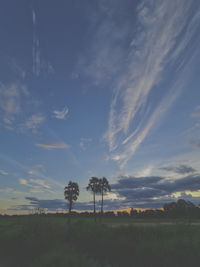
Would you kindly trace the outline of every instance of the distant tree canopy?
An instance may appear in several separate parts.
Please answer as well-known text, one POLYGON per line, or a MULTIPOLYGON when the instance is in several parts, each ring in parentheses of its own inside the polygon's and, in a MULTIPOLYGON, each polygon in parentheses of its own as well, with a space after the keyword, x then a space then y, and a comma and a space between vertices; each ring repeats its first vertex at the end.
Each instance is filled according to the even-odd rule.
POLYGON ((94 215, 96 219, 96 210, 95 195, 99 193, 101 194, 101 214, 103 214, 103 209, 104 193, 108 191, 111 191, 111 188, 107 179, 108 178, 103 177, 101 178, 95 177, 91 177, 89 181, 89 183, 86 189, 87 190, 92 192, 93 194, 94 211, 94 215))
POLYGON ((189 201, 185 201, 184 199, 180 199, 176 202, 172 202, 164 204, 163 209, 164 207, 164 211, 169 212, 169 211, 178 210, 190 210, 195 208, 196 207, 193 203, 189 201))
POLYGON ((77 200, 79 195, 79 187, 77 183, 71 181, 67 184, 69 185, 64 188, 64 195, 65 199, 69 201, 69 216, 70 216, 72 208, 73 202, 77 200))
POLYGON ((108 191, 111 191, 111 188, 107 179, 107 178, 104 177, 99 179, 100 190, 102 198, 101 205, 101 212, 103 215, 103 201, 104 193, 108 191))
POLYGON ((89 181, 88 186, 86 188, 87 191, 91 191, 93 194, 93 198, 94 212, 95 222, 96 220, 96 204, 95 195, 101 191, 100 188, 99 178, 95 177, 91 177, 89 181))
POLYGON ((197 208, 192 202, 184 200, 185 199, 180 199, 176 202, 172 202, 164 204, 163 208, 165 213, 172 216, 191 215, 189 214, 195 213, 195 212, 197 208))

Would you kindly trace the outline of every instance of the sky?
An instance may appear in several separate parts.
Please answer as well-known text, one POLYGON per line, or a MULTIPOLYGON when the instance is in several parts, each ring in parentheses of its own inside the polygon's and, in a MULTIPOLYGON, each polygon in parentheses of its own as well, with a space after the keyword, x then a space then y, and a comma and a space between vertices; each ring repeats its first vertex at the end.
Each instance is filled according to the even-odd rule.
MULTIPOLYGON (((105 210, 115 210, 129 207, 138 208, 161 208, 163 204, 183 198, 199 205, 200 201, 200 51, 200 2, 196 0, 86 0, 82 1, 28 0, 2 0, 0 12, 0 208, 1 213, 14 214, 29 213, 38 208, 47 208, 50 212, 68 208, 64 196, 64 188, 70 180, 78 183, 80 188, 80 196, 74 208, 78 210, 92 210, 92 195, 85 190, 91 176, 105 177, 109 180, 112 191, 105 196, 105 210)), ((100 198, 97 195, 97 205, 100 198)))

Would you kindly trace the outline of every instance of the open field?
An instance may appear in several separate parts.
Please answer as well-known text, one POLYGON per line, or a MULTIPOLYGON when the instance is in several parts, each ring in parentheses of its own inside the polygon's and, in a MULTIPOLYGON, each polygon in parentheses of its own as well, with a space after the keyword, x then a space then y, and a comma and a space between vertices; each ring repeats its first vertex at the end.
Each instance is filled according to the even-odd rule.
POLYGON ((0 217, 0 267, 38 267, 42 266, 55 267, 73 266, 100 267, 119 267, 123 266, 138 267, 163 267, 184 267, 199 266, 200 258, 200 225, 198 220, 190 222, 186 220, 142 219, 120 218, 107 218, 103 219, 102 223, 94 223, 92 218, 72 218, 71 226, 67 226, 67 219, 63 217, 49 216, 20 216, 16 217, 0 217))

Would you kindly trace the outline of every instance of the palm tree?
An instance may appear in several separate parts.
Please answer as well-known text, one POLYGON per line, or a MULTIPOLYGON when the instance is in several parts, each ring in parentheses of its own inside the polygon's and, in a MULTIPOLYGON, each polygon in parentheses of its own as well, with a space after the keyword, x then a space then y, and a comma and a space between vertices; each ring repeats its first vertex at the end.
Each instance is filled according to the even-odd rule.
POLYGON ((89 181, 89 183, 87 187, 86 188, 87 191, 91 191, 93 193, 93 197, 94 211, 94 216, 96 222, 96 205, 95 198, 95 194, 100 192, 100 186, 99 181, 100 179, 96 177, 91 177, 89 181))
POLYGON ((104 192, 111 191, 111 188, 107 179, 107 178, 104 177, 100 179, 99 178, 100 190, 102 196, 101 209, 101 215, 103 215, 103 200, 104 192))
POLYGON ((68 223, 70 223, 70 218, 73 202, 77 200, 79 195, 79 187, 77 183, 75 182, 69 181, 68 186, 67 185, 64 189, 64 193, 65 199, 69 201, 69 205, 68 218, 68 223))

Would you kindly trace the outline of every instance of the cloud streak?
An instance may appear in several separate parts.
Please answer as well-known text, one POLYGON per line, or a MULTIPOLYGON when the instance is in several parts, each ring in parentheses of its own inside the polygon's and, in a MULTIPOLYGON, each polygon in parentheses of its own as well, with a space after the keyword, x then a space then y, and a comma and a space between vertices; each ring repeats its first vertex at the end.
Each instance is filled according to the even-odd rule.
POLYGON ((33 130, 31 131, 36 132, 37 128, 45 121, 45 117, 43 115, 39 114, 35 114, 31 116, 30 116, 25 123, 25 127, 28 129, 33 130))
MULTIPOLYGON (((63 189, 64 187, 64 185, 51 177, 48 176, 43 174, 39 169, 35 169, 30 172, 30 167, 27 167, 27 166, 12 158, 8 157, 5 155, 0 153, 0 159, 8 163, 12 166, 19 169, 19 170, 32 175, 38 179, 43 180, 47 183, 51 185, 52 185, 53 188, 59 191, 63 189)), ((24 179, 26 184, 26 182, 27 180, 24 179)))
POLYGON ((8 175, 8 172, 1 170, 0 171, 0 175, 5 175, 3 176, 8 175))
POLYGON ((37 77, 38 76, 40 75, 41 67, 40 49, 39 37, 38 37, 36 29, 37 24, 36 21, 36 14, 34 9, 32 9, 32 15, 33 31, 33 42, 32 49, 33 65, 33 75, 34 73, 37 77))
POLYGON ((64 107, 61 111, 57 110, 53 110, 53 117, 57 118, 58 119, 65 119, 69 111, 70 110, 66 107, 64 107))
POLYGON ((69 145, 68 145, 63 142, 52 142, 50 143, 37 143, 36 146, 40 147, 47 150, 56 149, 65 149, 69 148, 69 145))
POLYGON ((45 120, 45 116, 37 112, 34 115, 33 111, 35 108, 35 102, 31 96, 31 95, 25 84, 20 82, 4 84, 0 82, 0 120, 2 124, 6 129, 13 130, 17 130, 23 132, 26 130, 30 130, 35 133, 45 120), (26 113, 33 114, 28 116, 27 117, 26 113))
POLYGON ((20 100, 21 95, 23 92, 22 88, 20 87, 16 84, 5 85, 2 83, 0 83, 0 105, 1 115, 3 120, 5 124, 10 125, 11 125, 13 121, 16 116, 21 110, 21 105, 20 100))
MULTIPOLYGON (((189 63, 191 55, 183 60, 180 59, 182 55, 195 34, 199 24, 200 13, 198 7, 193 14, 193 19, 190 19, 192 6, 192 2, 176 0, 169 4, 168 2, 163 0, 155 1, 148 1, 144 0, 138 5, 136 15, 136 21, 137 29, 129 43, 129 47, 126 51, 119 51, 127 62, 119 72, 118 79, 115 78, 114 86, 113 97, 110 107, 110 111, 108 127, 105 137, 109 145, 112 160, 118 161, 122 169, 134 154, 138 148, 148 135, 161 121, 180 94, 181 90, 184 85, 182 78, 186 83, 186 77, 180 72, 184 73, 186 67, 189 63), (166 90, 161 99, 153 104, 151 95, 158 91, 158 85, 161 85, 166 90), (167 75, 172 74, 176 70, 178 79, 175 82, 166 80, 167 75)), ((115 37, 108 43, 102 43, 102 50, 106 50, 115 39, 115 37)), ((99 27, 98 36, 105 35, 105 27, 99 27)), ((112 36, 113 27, 108 23, 107 31, 112 36)), ((115 43, 113 49, 115 51, 115 43)), ((119 59, 118 63, 122 63, 119 59)))
POLYGON ((46 184, 44 180, 38 179, 31 179, 27 180, 23 178, 20 178, 19 181, 20 184, 25 186, 30 187, 33 189, 41 190, 45 189, 46 190, 50 189, 50 186, 47 184, 46 184))

